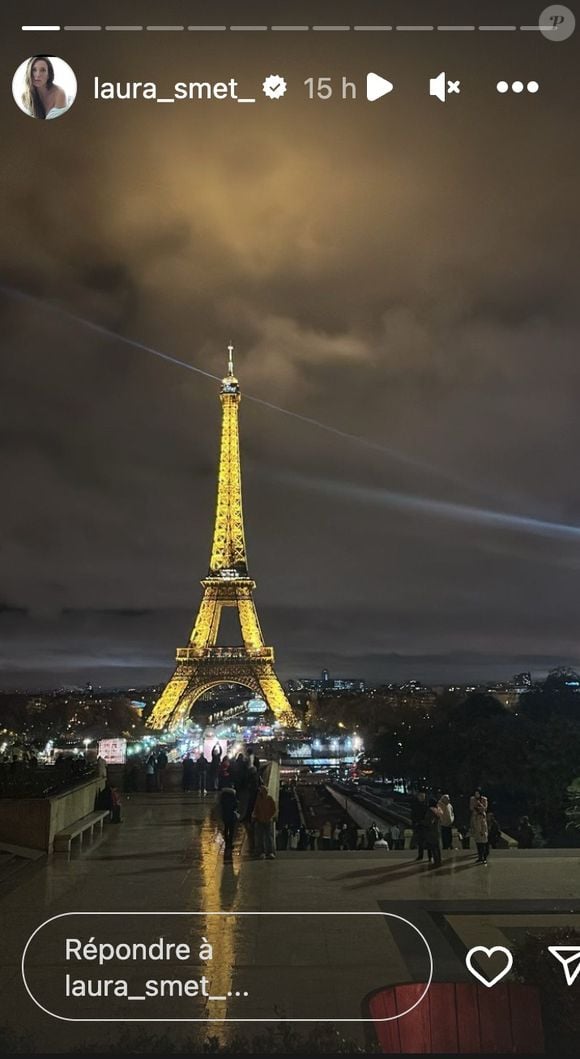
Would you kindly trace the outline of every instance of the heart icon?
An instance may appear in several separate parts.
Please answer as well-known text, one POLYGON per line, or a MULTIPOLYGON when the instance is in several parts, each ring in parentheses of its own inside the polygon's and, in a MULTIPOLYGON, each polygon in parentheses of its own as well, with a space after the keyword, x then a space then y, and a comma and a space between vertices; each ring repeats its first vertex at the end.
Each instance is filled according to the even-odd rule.
POLYGON ((465 962, 467 967, 471 974, 479 980, 485 987, 491 988, 509 973, 513 965, 513 956, 510 950, 502 946, 495 946, 491 948, 487 948, 483 946, 475 946, 467 953, 465 962), (505 966, 493 979, 489 980, 482 975, 473 965, 473 958, 481 954, 485 955, 489 960, 495 953, 501 953, 505 958, 505 966))

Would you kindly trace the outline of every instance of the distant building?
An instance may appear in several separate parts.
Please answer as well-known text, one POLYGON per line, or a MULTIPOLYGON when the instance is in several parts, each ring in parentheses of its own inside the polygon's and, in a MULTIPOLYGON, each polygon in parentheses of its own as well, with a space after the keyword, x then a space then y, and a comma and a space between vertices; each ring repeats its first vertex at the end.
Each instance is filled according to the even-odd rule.
POLYGON ((516 688, 522 689, 528 689, 532 687, 532 677, 530 672, 523 672, 514 676, 513 681, 516 688))
POLYGON ((527 690, 515 686, 513 682, 497 682, 484 689, 487 693, 495 697, 500 703, 508 708, 512 708, 518 705, 521 690, 527 690))
POLYGON ((403 705, 419 706, 427 709, 434 705, 437 696, 431 687, 425 686, 419 681, 413 679, 400 686, 397 690, 397 700, 398 704, 403 705))
POLYGON ((428 709, 434 705, 437 697, 436 692, 433 688, 424 685, 418 680, 412 679, 401 685, 387 684, 379 686, 376 690, 378 695, 394 706, 405 706, 420 707, 428 709))
POLYGON ((331 678, 328 670, 323 668, 320 678, 299 678, 289 679, 286 683, 287 691, 292 692, 298 692, 303 691, 321 693, 362 693, 366 691, 366 681, 359 678, 331 678))

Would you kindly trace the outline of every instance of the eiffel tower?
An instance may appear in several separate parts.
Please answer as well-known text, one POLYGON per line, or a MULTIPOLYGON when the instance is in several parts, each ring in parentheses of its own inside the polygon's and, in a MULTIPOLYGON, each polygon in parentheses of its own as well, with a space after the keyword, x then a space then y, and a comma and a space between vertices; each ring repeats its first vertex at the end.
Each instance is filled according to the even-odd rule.
POLYGON ((248 574, 242 503, 238 411, 241 395, 233 364, 233 346, 229 345, 228 375, 223 379, 220 394, 222 421, 215 528, 208 576, 201 582, 204 592, 188 645, 177 649, 175 672, 156 703, 147 723, 153 729, 175 729, 186 721, 194 704, 208 689, 221 684, 240 684, 262 697, 281 723, 291 725, 295 723, 294 714, 274 669, 274 649, 265 645, 253 597, 256 584, 248 574), (223 607, 237 608, 243 646, 229 647, 216 646, 223 607))

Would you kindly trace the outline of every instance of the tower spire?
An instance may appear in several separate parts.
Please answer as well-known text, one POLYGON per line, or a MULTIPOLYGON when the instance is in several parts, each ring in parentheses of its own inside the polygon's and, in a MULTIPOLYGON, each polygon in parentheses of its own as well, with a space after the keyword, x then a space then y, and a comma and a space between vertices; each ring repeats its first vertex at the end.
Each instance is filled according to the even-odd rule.
POLYGON ((210 566, 210 576, 247 576, 247 563, 244 531, 238 415, 241 396, 239 384, 233 373, 233 346, 230 342, 228 346, 228 374, 222 381, 220 396, 222 408, 222 425, 218 477, 217 502, 210 566))

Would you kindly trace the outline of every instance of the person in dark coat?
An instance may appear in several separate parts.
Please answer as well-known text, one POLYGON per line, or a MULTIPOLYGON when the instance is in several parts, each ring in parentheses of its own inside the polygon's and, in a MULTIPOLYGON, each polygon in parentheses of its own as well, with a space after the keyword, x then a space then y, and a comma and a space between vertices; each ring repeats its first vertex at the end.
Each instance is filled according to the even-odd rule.
POLYGON ((344 822, 339 832, 338 843, 337 848, 341 850, 347 850, 349 847, 349 842, 348 825, 344 822))
POLYGON ((95 799, 95 810, 108 810, 110 814, 110 820, 114 823, 121 823, 121 801, 118 789, 112 787, 111 783, 107 780, 104 787, 97 795, 95 799))
POLYGON ((284 851, 288 849, 289 843, 289 828, 287 824, 284 824, 277 832, 277 840, 276 844, 278 849, 284 851))
POLYGON ((231 772, 234 786, 238 794, 247 785, 248 763, 245 758, 243 753, 240 752, 232 763, 231 772))
POLYGON ((309 837, 308 832, 305 825, 301 825, 299 831, 298 850, 304 851, 308 849, 309 845, 309 837))
POLYGON ((182 783, 182 789, 184 792, 193 790, 195 777, 195 765, 189 752, 183 760, 182 783))
POLYGON ((426 797, 425 792, 419 791, 411 808, 411 819, 413 834, 413 843, 417 850, 416 860, 419 861, 423 860, 425 844, 424 841, 424 824, 426 812, 426 797))
POLYGON ((260 778, 258 773, 254 766, 250 766, 246 768, 244 784, 239 788, 236 788, 239 797, 240 815, 246 829, 250 855, 253 855, 254 845, 254 828, 252 818, 253 812, 260 783, 260 778))
POLYGON ((199 787, 200 793, 205 794, 206 792, 206 786, 208 767, 208 762, 202 751, 197 762, 197 771, 199 782, 199 787))
POLYGON ((523 816, 520 821, 518 833, 518 849, 529 849, 533 847, 534 834, 533 829, 530 823, 528 816, 523 816))
POLYGON ((113 790, 110 781, 107 780, 103 789, 96 794, 94 805, 95 810, 107 810, 112 813, 113 805, 113 790))
POLYGON ((442 811, 435 799, 430 799, 428 808, 424 816, 423 827, 423 843, 428 852, 429 859, 432 867, 440 867, 442 862, 441 857, 440 830, 442 811))
POLYGON ((488 822, 489 844, 493 850, 500 847, 502 842, 501 828, 495 816, 492 812, 488 812, 487 816, 488 822))
POLYGON ((237 809, 238 805, 237 796, 234 787, 223 787, 219 795, 219 802, 224 831, 225 851, 227 852, 232 849, 235 833, 236 824, 238 817, 237 809))
POLYGON ((157 785, 159 790, 164 791, 166 786, 166 771, 168 764, 168 758, 164 749, 160 748, 157 753, 156 760, 156 769, 157 785))
POLYGON ((209 781, 208 786, 210 790, 215 790, 218 785, 218 774, 222 756, 222 750, 220 745, 216 743, 212 750, 209 768, 209 781))
POLYGON ((217 775, 218 790, 232 786, 231 767, 230 759, 226 754, 222 759, 218 768, 218 777, 217 775))
POLYGON ((247 806, 245 815, 251 817, 254 805, 261 780, 257 769, 253 765, 248 767, 246 779, 247 797, 247 806))
POLYGON ((375 843, 380 837, 380 833, 377 827, 376 823, 373 822, 367 831, 367 848, 370 850, 374 849, 375 843))

